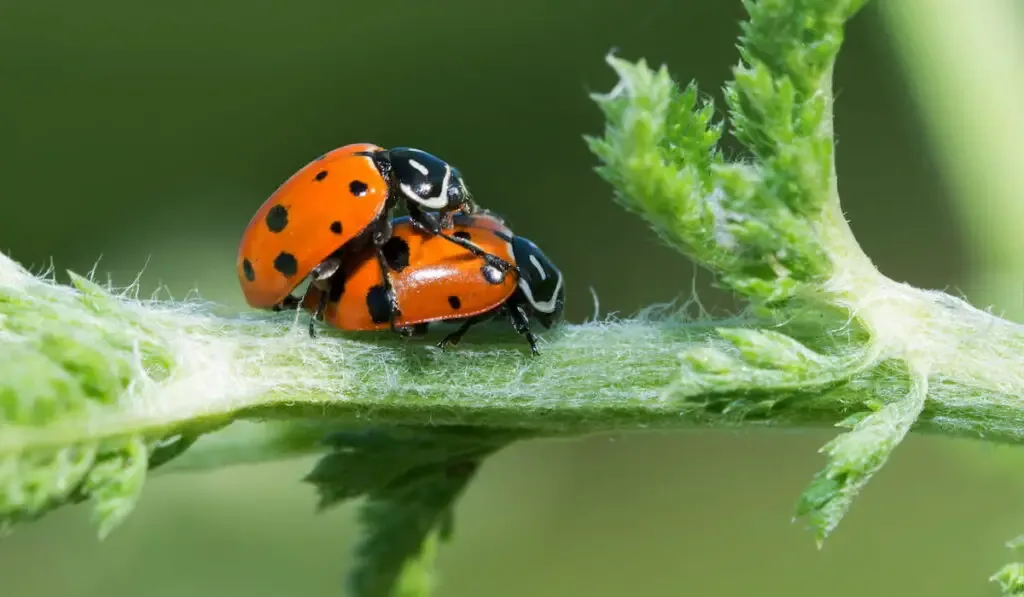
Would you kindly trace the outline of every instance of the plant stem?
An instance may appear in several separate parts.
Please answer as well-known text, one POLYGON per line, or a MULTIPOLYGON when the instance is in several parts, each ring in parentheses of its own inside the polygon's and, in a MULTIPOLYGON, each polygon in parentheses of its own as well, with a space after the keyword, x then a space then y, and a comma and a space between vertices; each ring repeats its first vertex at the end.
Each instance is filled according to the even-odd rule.
MULTIPOLYGON (((368 344, 338 337, 308 338, 292 316, 224 317, 200 310, 121 299, 111 303, 105 325, 126 326, 125 312, 140 315, 179 364, 173 376, 151 392, 95 412, 86 420, 74 418, 40 427, 9 425, 0 428, 0 456, 110 439, 130 434, 161 437, 213 427, 232 420, 316 420, 305 430, 291 426, 238 438, 248 451, 213 442, 209 449, 243 461, 260 452, 257 437, 295 454, 315 447, 322 426, 422 424, 516 427, 553 433, 584 433, 632 428, 753 425, 764 426, 828 426, 861 407, 867 398, 907 384, 906 375, 884 365, 885 352, 855 365, 862 372, 825 387, 788 396, 766 412, 707 408, 711 401, 742 399, 746 395, 770 391, 755 385, 730 391, 711 384, 702 390, 679 391, 675 383, 687 379, 680 356, 688 351, 712 346, 728 353, 736 348, 713 334, 714 328, 765 325, 752 318, 730 322, 686 321, 670 313, 637 319, 566 326, 547 336, 541 357, 529 357, 518 338, 488 337, 487 344, 475 345, 470 341, 446 354, 424 342, 368 344)), ((1024 379, 1014 371, 1024 344, 1024 329, 948 296, 889 282, 868 294, 860 314, 903 326, 897 337, 906 350, 927 351, 931 365, 929 404, 914 429, 1017 443, 1024 433, 1024 379)), ((80 298, 22 272, 18 285, 43 300, 56 298, 72 320, 80 298)), ((0 269, 10 278, 17 265, 0 257, 0 269)))

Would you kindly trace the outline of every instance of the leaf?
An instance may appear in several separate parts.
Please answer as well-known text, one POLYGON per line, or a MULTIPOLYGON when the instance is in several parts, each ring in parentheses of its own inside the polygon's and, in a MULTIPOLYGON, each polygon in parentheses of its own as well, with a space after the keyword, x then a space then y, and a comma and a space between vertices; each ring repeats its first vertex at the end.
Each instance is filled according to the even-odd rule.
POLYGON ((413 429, 409 428, 380 429, 362 433, 342 432, 334 434, 327 440, 334 450, 322 458, 305 480, 315 485, 319 493, 321 510, 361 496, 367 497, 358 515, 364 536, 356 550, 357 563, 347 579, 352 597, 416 597, 430 594, 433 584, 431 569, 436 543, 451 536, 454 504, 486 456, 514 440, 525 436, 524 432, 453 426, 444 428, 413 429))
POLYGON ((401 482, 371 494, 360 510, 360 521, 365 535, 356 549, 357 562, 348 576, 349 594, 355 597, 417 597, 429 595, 433 587, 432 561, 437 541, 449 539, 451 535, 454 503, 474 475, 485 454, 481 453, 475 456, 416 468, 401 482))
POLYGON ((15 523, 34 519, 65 503, 79 503, 90 499, 94 501, 93 516, 101 539, 109 535, 133 510, 146 478, 149 451, 142 438, 134 435, 118 440, 111 440, 102 448, 86 445, 69 447, 50 453, 21 454, 0 459, 0 527, 10 528, 15 523))
POLYGON ((101 540, 109 535, 134 509, 145 481, 148 467, 148 449, 140 438, 132 437, 126 441, 123 448, 105 458, 92 469, 86 479, 84 489, 94 501, 93 518, 97 525, 101 540))
POLYGON ((1004 595, 1008 597, 1018 597, 1024 594, 1024 563, 1017 563, 1006 564, 998 572, 991 576, 989 580, 999 584, 1004 595))
POLYGON ((334 449, 318 461, 313 470, 304 480, 316 486, 320 498, 319 509, 325 509, 351 499, 386 489, 393 484, 399 486, 414 479, 422 468, 479 454, 482 449, 504 444, 503 438, 509 434, 500 432, 493 437, 485 430, 452 426, 435 429, 394 428, 385 430, 377 429, 360 432, 336 432, 324 441, 334 449))
POLYGON ((815 531, 819 546, 833 531, 845 515, 858 493, 883 466, 891 453, 913 426, 923 409, 928 389, 927 375, 917 372, 911 379, 911 386, 906 395, 865 416, 849 418, 839 425, 853 423, 852 430, 837 437, 821 449, 830 457, 826 468, 815 477, 798 502, 796 516, 808 518, 815 531))

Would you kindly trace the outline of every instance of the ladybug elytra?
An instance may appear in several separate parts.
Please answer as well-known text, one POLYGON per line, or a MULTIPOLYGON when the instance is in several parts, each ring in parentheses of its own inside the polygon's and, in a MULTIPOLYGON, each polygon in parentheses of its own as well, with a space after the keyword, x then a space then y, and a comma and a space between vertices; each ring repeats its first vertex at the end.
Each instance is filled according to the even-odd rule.
POLYGON ((534 243, 513 233, 499 218, 485 211, 470 215, 458 215, 453 218, 453 235, 473 242, 488 252, 516 265, 517 269, 505 273, 478 256, 469 254, 443 239, 424 232, 408 217, 396 218, 392 225, 392 237, 381 247, 397 299, 403 306, 402 313, 392 315, 378 269, 368 249, 362 251, 359 258, 347 259, 324 284, 309 285, 302 306, 335 328, 348 331, 384 330, 393 320, 395 329, 405 334, 421 334, 431 322, 461 322, 460 327, 440 341, 440 346, 455 345, 473 324, 505 316, 517 332, 525 336, 534 354, 538 354, 536 338, 531 330, 530 318, 549 329, 561 320, 564 304, 563 276, 558 269, 534 243))
POLYGON ((251 307, 277 309, 297 300, 290 294, 307 277, 312 276, 314 282, 328 278, 335 273, 347 254, 360 253, 366 246, 373 249, 391 312, 396 317, 402 310, 392 288, 382 248, 392 236, 391 215, 400 202, 407 208, 411 225, 485 261, 492 267, 505 273, 516 268, 511 263, 487 252, 472 242, 449 233, 454 213, 474 213, 476 207, 458 170, 437 157, 418 149, 403 147, 388 150, 370 143, 358 143, 337 148, 302 167, 279 187, 260 207, 247 226, 242 236, 237 259, 237 272, 246 301, 251 307))

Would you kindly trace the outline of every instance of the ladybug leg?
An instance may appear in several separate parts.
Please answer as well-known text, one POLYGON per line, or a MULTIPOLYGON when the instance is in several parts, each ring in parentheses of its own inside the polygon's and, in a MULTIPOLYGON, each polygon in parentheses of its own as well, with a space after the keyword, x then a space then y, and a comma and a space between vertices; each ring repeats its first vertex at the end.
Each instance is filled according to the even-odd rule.
POLYGON ((455 332, 449 334, 440 341, 437 346, 443 350, 449 345, 454 346, 458 345, 465 333, 475 324, 479 322, 478 318, 471 317, 466 319, 455 332))
POLYGON ((510 305, 507 307, 509 320, 517 333, 525 336, 530 345, 531 353, 535 356, 539 356, 536 337, 531 330, 528 317, 523 309, 522 305, 510 305))
POLYGON ((386 257, 383 251, 383 247, 392 236, 393 228, 390 218, 383 218, 378 223, 372 234, 372 243, 375 248, 382 279, 382 283, 388 303, 389 313, 389 324, 392 332, 401 333, 397 325, 397 320, 402 314, 393 288, 386 257))
POLYGON ((411 337, 422 336, 427 333, 429 325, 428 323, 421 323, 408 326, 401 326, 396 328, 395 330, 401 337, 411 337))
POLYGON ((420 210, 410 207, 410 215, 413 225, 418 229, 443 238, 469 251, 474 255, 485 260, 488 264, 503 272, 514 271, 519 276, 518 267, 505 261, 500 258, 485 251, 470 241, 449 235, 442 230, 441 223, 431 215, 420 210))
POLYGON ((454 218, 455 214, 452 212, 445 212, 440 215, 439 226, 442 229, 450 229, 454 227, 454 218))
POLYGON ((332 286, 336 281, 342 262, 341 254, 336 252, 314 268, 312 272, 311 286, 319 290, 319 298, 317 307, 311 313, 309 323, 309 336, 315 339, 315 321, 322 320, 332 286))
POLYGON ((310 315, 308 329, 310 338, 315 338, 315 322, 320 319, 321 319, 325 310, 329 293, 327 288, 319 288, 320 291, 318 303, 316 308, 310 315))
POLYGON ((376 253, 382 279, 382 283, 384 287, 388 302, 390 330, 394 332, 401 333, 396 323, 401 314, 396 295, 393 288, 386 260, 382 250, 379 247, 376 253))
MULTIPOLYGON (((322 313, 325 305, 327 294, 326 290, 321 289, 320 303, 317 309, 311 315, 308 326, 308 331, 310 338, 315 338, 315 321, 322 313)), ((302 301, 297 297, 293 295, 288 295, 282 302, 272 308, 272 311, 277 312, 288 310, 294 310, 299 307, 302 301)))

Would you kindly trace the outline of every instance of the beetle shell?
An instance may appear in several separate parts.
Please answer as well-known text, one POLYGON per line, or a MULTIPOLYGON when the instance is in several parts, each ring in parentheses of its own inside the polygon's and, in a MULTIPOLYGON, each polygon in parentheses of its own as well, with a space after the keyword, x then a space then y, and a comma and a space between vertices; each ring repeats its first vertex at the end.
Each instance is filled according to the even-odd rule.
POLYGON ((343 246, 361 235, 384 215, 389 199, 389 185, 371 156, 354 155, 358 152, 370 152, 382 150, 377 146, 366 142, 340 147, 305 165, 279 187, 260 207, 244 231, 237 258, 237 272, 246 302, 254 308, 272 308, 278 306, 318 265, 343 246))
MULTIPOLYGON (((442 238, 415 228, 408 217, 394 219, 392 236, 382 248, 401 313, 395 320, 395 326, 406 327, 431 322, 466 318, 493 310, 507 300, 518 289, 515 273, 503 273, 460 247, 442 238)), ((371 248, 346 257, 338 273, 330 279, 330 294, 323 316, 327 323, 340 330, 363 331, 388 329, 390 312, 378 261, 371 248)), ((513 263, 512 233, 501 221, 487 214, 458 215, 451 233, 473 242, 489 253, 513 263)), ((315 310, 323 290, 311 284, 303 300, 304 308, 315 310)))

